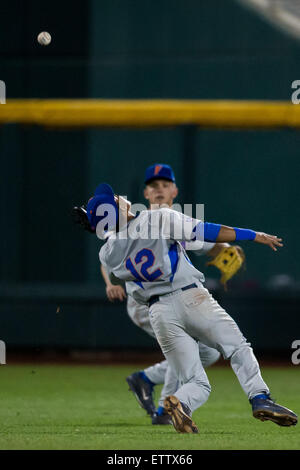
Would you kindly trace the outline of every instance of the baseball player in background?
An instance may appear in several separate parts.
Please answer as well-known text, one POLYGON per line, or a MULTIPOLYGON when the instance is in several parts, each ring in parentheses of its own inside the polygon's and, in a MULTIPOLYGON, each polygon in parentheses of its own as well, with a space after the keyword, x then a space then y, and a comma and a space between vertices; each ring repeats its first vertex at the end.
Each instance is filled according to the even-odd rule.
POLYGON ((185 250, 179 242, 184 241, 202 240, 211 242, 253 241, 270 246, 275 252, 282 244, 282 240, 276 236, 247 229, 235 228, 193 219, 170 209, 146 210, 135 216, 127 209, 127 217, 119 216, 119 199, 108 184, 102 184, 97 187, 94 195, 87 204, 87 217, 92 227, 96 227, 97 235, 103 238, 106 231, 115 231, 106 240, 100 251, 100 259, 113 284, 126 282, 127 291, 138 303, 148 304, 151 324, 163 353, 171 367, 176 371, 180 386, 174 394, 166 397, 163 405, 171 417, 174 428, 180 433, 198 433, 198 429, 192 418, 192 412, 205 403, 210 393, 210 385, 199 356, 198 340, 209 347, 216 349, 228 360, 251 404, 253 416, 263 421, 270 420, 281 426, 297 425, 297 415, 289 409, 277 404, 271 399, 269 389, 262 377, 258 363, 249 344, 234 321, 216 301, 203 285, 204 275, 195 268, 187 257, 185 250), (152 229, 157 227, 159 236, 152 237, 152 229))
MULTIPOLYGON (((168 366, 166 359, 142 371, 135 372, 126 378, 131 391, 134 393, 140 406, 145 409, 152 419, 152 424, 171 424, 171 418, 163 407, 163 403, 166 396, 174 394, 178 387, 178 380, 175 370, 168 366), (153 396, 154 387, 160 384, 164 384, 161 393, 157 410, 154 403, 153 396)), ((144 198, 149 201, 149 209, 160 206, 171 207, 178 194, 178 189, 176 185, 174 172, 170 166, 165 164, 153 164, 146 169, 144 183, 145 181, 144 198)), ((127 298, 127 311, 129 316, 133 322, 151 336, 155 337, 150 321, 148 305, 139 304, 130 294, 127 298)), ((194 242, 185 242, 185 250, 193 250, 194 254, 201 255, 205 254, 215 259, 223 249, 231 246, 226 243, 216 243, 192 241, 194 242)), ((107 296, 110 301, 120 300, 121 301, 126 298, 126 292, 124 286, 112 284, 102 264, 101 269, 102 275, 106 284, 106 290, 107 296)), ((206 368, 215 363, 220 357, 220 353, 215 349, 209 347, 199 342, 198 344, 200 357, 203 367, 206 368)))

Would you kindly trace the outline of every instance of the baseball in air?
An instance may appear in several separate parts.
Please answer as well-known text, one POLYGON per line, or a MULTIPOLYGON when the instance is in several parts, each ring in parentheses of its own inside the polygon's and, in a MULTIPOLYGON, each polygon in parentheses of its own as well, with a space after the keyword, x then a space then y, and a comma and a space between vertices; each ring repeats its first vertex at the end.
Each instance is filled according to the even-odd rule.
POLYGON ((40 45, 45 46, 49 45, 51 42, 51 38, 52 40, 50 33, 44 31, 44 32, 39 33, 37 39, 40 45))

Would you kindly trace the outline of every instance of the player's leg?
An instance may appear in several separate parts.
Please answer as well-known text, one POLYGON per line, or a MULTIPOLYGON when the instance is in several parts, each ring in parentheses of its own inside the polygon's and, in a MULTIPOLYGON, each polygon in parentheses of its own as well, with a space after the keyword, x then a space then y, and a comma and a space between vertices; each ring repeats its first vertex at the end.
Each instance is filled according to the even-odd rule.
MULTIPOLYGON (((152 416, 152 424, 169 424, 170 421, 163 407, 163 403, 166 396, 175 393, 178 388, 178 379, 174 369, 168 368, 168 373, 166 376, 167 366, 167 361, 163 361, 140 371, 135 372, 126 378, 131 391, 133 391, 140 406, 146 410, 148 414, 152 416), (164 383, 159 403, 157 411, 154 404, 153 393, 154 385, 164 383)), ((127 311, 129 316, 135 324, 152 336, 155 337, 150 321, 148 306, 138 304, 131 296, 128 296, 127 307, 127 311)), ((199 351, 202 363, 206 368, 220 358, 219 352, 202 344, 199 344, 199 351)))
POLYGON ((180 314, 177 304, 173 300, 173 296, 164 296, 160 301, 153 305, 150 310, 150 315, 151 323, 156 335, 157 339, 170 366, 176 373, 180 385, 178 390, 172 395, 166 398, 164 402, 164 406, 171 415, 175 429, 179 432, 197 432, 197 429, 191 418, 192 412, 206 401, 210 392, 210 385, 207 377, 200 360, 199 354, 198 343, 189 335, 184 330, 181 323, 180 314))
POLYGON ((196 289, 191 289, 181 293, 179 300, 184 308, 185 316, 184 320, 187 331, 193 336, 197 337, 200 341, 209 346, 217 349, 223 354, 224 358, 230 360, 231 366, 237 377, 252 406, 254 416, 262 420, 269 419, 280 425, 286 426, 296 424, 297 420, 297 416, 291 411, 274 403, 270 398, 268 387, 262 378, 259 365, 250 344, 242 334, 235 322, 220 305, 216 302, 208 291, 201 285, 196 289))
POLYGON ((200 286, 196 289, 191 289, 182 293, 177 301, 182 302, 182 307, 185 315, 184 318, 185 325, 188 332, 198 338, 200 342, 220 351, 224 357, 231 360, 231 365, 239 380, 241 385, 250 400, 253 396, 259 393, 268 393, 269 389, 261 377, 259 366, 250 344, 248 343, 235 322, 220 305, 216 302, 208 291, 203 287, 200 286))
POLYGON ((168 364, 166 360, 165 360, 144 369, 144 372, 146 375, 151 381, 155 385, 163 384, 165 380, 168 366, 168 364))
POLYGON ((179 387, 179 383, 176 371, 168 364, 167 369, 165 376, 165 381, 161 393, 159 400, 158 407, 156 411, 152 417, 152 424, 157 425, 165 425, 172 424, 172 420, 167 412, 164 407, 164 401, 167 396, 172 395, 176 392, 179 387))
POLYGON ((199 353, 202 364, 205 369, 209 367, 215 363, 220 359, 221 355, 219 351, 214 348, 209 347, 204 344, 198 341, 199 353))
MULTIPOLYGON (((130 296, 128 296, 127 305, 127 311, 129 316, 133 322, 151 336, 155 338, 155 334, 150 322, 149 309, 147 306, 139 304, 130 296)), ((177 389, 173 390, 177 383, 177 378, 175 373, 170 371, 168 376, 166 379, 167 365, 167 361, 162 361, 143 370, 144 373, 149 380, 155 385, 163 384, 167 381, 166 387, 168 392, 170 390, 175 391, 177 389)), ((208 367, 214 363, 220 358, 220 354, 218 351, 203 344, 199 343, 199 352, 202 364, 203 364, 204 368, 208 367)))
POLYGON ((183 403, 189 407, 191 413, 206 402, 209 396, 211 388, 206 374, 199 357, 197 342, 186 333, 176 337, 165 339, 163 345, 163 351, 167 358, 171 369, 174 370, 178 378, 178 386, 176 392, 172 393, 183 403), (173 349, 168 352, 169 347, 173 349))
MULTIPOLYGON (((172 395, 178 390, 179 386, 179 382, 175 370, 168 366, 165 378, 164 386, 163 386, 159 400, 158 407, 155 414, 152 417, 152 424, 171 424, 167 413, 163 406, 164 401, 167 396, 172 395)), ((199 342, 198 344, 200 357, 203 367, 206 368, 218 361, 220 357, 220 353, 215 349, 209 347, 199 342)))
MULTIPOLYGON (((134 394, 141 407, 146 410, 151 417, 155 413, 156 409, 153 396, 154 386, 160 384, 164 383, 167 367, 167 361, 161 361, 161 362, 142 370, 134 372, 126 378, 128 384, 130 389, 134 394)), ((128 296, 127 301, 127 312, 132 321, 138 326, 151 336, 155 338, 155 334, 152 328, 149 317, 149 310, 147 306, 138 304, 131 296, 128 296)))

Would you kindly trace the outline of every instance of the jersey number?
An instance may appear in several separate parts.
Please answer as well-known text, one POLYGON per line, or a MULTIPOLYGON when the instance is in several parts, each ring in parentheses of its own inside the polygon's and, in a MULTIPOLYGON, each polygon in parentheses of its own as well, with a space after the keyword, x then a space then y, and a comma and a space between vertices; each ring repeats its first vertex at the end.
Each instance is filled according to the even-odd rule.
POLYGON ((146 281, 154 281, 162 275, 162 270, 158 269, 151 273, 147 270, 153 266, 155 259, 153 252, 149 249, 144 248, 137 253, 134 259, 134 264, 131 259, 132 258, 127 258, 125 265, 127 269, 131 272, 136 279, 141 282, 146 281))

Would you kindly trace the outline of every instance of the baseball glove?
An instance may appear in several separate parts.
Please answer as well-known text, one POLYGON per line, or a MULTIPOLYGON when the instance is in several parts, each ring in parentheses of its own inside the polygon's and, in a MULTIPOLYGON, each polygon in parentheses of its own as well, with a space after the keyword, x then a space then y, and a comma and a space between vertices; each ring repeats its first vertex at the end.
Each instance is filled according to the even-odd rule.
POLYGON ((227 288, 226 282, 233 277, 239 270, 245 262, 245 255, 243 249, 239 246, 230 246, 222 249, 219 253, 214 259, 207 263, 207 265, 213 265, 217 267, 221 272, 221 277, 220 282, 224 285, 225 291, 227 288))
POLYGON ((76 206, 72 208, 71 215, 72 219, 75 224, 79 225, 85 230, 91 233, 95 233, 95 230, 92 228, 88 219, 86 209, 84 205, 80 206, 76 206))

